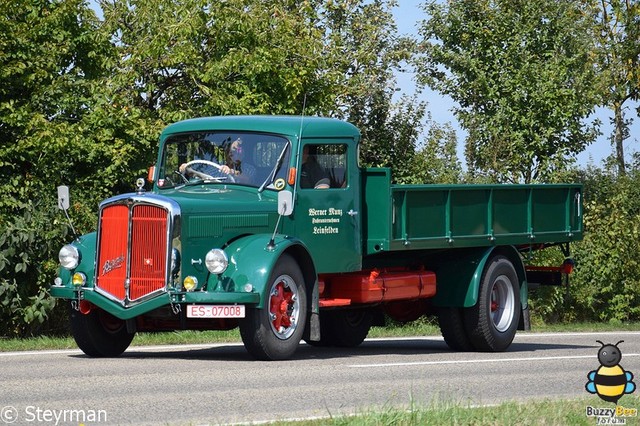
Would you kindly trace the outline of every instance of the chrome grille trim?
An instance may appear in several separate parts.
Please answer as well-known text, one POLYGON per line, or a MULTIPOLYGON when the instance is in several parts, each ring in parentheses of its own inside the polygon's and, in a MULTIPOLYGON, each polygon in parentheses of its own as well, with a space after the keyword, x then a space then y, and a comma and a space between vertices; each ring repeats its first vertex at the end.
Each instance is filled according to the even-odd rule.
POLYGON ((154 194, 124 194, 104 200, 99 206, 99 218, 97 230, 97 248, 95 260, 95 272, 94 276, 95 290, 107 298, 125 307, 135 305, 167 292, 172 285, 171 278, 171 254, 172 248, 179 244, 181 225, 181 213, 180 206, 173 200, 154 194), (166 210, 166 233, 164 240, 165 251, 164 256, 163 285, 162 287, 132 299, 130 285, 132 277, 132 268, 131 261, 134 248, 132 244, 133 224, 133 214, 135 207, 150 206, 166 210), (127 244, 124 265, 126 269, 125 278, 122 284, 124 288, 124 298, 120 298, 100 286, 99 279, 105 275, 101 273, 104 265, 99 265, 102 249, 102 223, 103 213, 108 207, 119 206, 127 206, 128 211, 126 240, 127 244))

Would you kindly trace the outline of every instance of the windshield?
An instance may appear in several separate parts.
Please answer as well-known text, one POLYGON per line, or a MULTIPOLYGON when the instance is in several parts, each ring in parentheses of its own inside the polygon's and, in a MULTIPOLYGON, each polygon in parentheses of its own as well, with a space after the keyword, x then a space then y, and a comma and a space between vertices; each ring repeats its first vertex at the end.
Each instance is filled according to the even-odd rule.
POLYGON ((288 139, 276 135, 242 132, 194 132, 169 136, 165 143, 157 183, 159 188, 169 188, 196 183, 215 183, 238 184, 270 189, 274 188, 283 189, 287 170, 281 166, 288 163, 289 145, 288 139))

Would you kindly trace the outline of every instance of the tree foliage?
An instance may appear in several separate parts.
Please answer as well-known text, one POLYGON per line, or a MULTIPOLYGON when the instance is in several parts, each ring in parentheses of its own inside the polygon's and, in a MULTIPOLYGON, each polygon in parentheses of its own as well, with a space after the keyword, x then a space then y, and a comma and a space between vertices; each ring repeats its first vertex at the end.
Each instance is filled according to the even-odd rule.
POLYGON ((18 1, 0 3, 0 176, 0 312, 10 320, 0 325, 2 335, 27 335, 37 330, 54 305, 45 291, 55 276, 57 250, 69 238, 68 227, 55 207, 56 185, 69 184, 72 192, 72 215, 77 231, 84 233, 95 227, 98 202, 111 195, 132 190, 133 183, 155 160, 158 136, 165 125, 181 119, 207 115, 248 114, 300 114, 306 103, 306 114, 321 114, 356 120, 366 128, 367 143, 384 147, 387 134, 415 135, 421 106, 404 105, 416 114, 405 116, 390 103, 395 87, 392 69, 410 56, 408 41, 396 37, 389 3, 382 1, 319 1, 183 0, 100 0, 101 19, 81 0, 45 0, 37 2, 18 1))
POLYGON ((320 26, 327 41, 324 54, 326 69, 324 73, 329 79, 337 97, 324 105, 320 112, 346 120, 358 126, 362 134, 361 159, 364 165, 374 167, 393 167, 393 182, 404 183, 421 179, 413 174, 426 112, 426 104, 408 95, 402 96, 396 103, 392 102, 397 88, 394 71, 404 68, 415 54, 417 47, 414 40, 399 36, 391 11, 396 2, 375 0, 368 2, 325 2, 321 17, 320 26))
POLYGON ((101 2, 105 20, 102 30, 108 32, 118 53, 109 85, 123 104, 155 113, 165 123, 195 116, 229 114, 268 113, 298 113, 302 107, 304 93, 315 91, 326 97, 320 73, 323 47, 321 35, 314 23, 317 19, 315 11, 308 2, 257 1, 232 0, 223 2, 206 0, 190 0, 179 2, 168 0, 114 0, 101 2))
POLYGON ((457 148, 458 140, 455 132, 450 124, 441 124, 431 121, 427 123, 426 137, 424 143, 420 145, 412 161, 410 172, 411 179, 404 182, 405 183, 451 184, 460 183, 463 179, 463 171, 462 166, 457 154, 457 148))
POLYGON ((612 122, 614 129, 611 139, 614 149, 618 173, 623 176, 626 171, 626 163, 624 149, 624 141, 630 136, 629 129, 632 119, 625 119, 625 105, 631 100, 640 100, 640 2, 629 0, 603 0, 593 2, 592 11, 595 21, 593 31, 596 42, 596 57, 594 63, 600 73, 600 92, 602 96, 601 104, 612 110, 613 114, 612 122))
POLYGON ((596 127, 584 122, 593 111, 597 101, 594 87, 595 75, 589 56, 591 51, 590 22, 582 7, 570 0, 519 1, 493 0, 478 1, 461 0, 444 3, 429 3, 426 8, 429 18, 421 25, 424 53, 420 61, 420 75, 422 82, 453 98, 458 104, 455 113, 461 124, 468 132, 466 143, 467 162, 472 173, 488 174, 498 181, 528 182, 547 179, 554 171, 566 166, 567 160, 583 150, 597 136, 596 127))
POLYGON ((0 330, 4 334, 27 334, 40 327, 53 303, 48 298, 45 290, 52 281, 55 268, 55 251, 64 240, 67 229, 56 220, 55 202, 51 197, 57 184, 83 175, 91 148, 84 143, 81 123, 90 106, 92 84, 100 74, 100 63, 96 59, 104 49, 95 33, 98 24, 94 13, 79 0, 31 2, 19 0, 0 3, 0 171, 0 297, 0 311, 7 320, 3 321, 0 330))

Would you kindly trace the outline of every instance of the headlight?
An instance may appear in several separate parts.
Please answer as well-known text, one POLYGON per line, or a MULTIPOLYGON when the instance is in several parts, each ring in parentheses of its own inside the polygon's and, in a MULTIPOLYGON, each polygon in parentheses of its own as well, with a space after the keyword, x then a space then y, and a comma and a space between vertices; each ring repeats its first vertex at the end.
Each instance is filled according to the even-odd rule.
POLYGON ((206 255, 205 260, 205 264, 207 268, 211 273, 215 274, 219 274, 225 271, 228 265, 228 259, 224 251, 220 249, 211 249, 206 255))
POLYGON ((80 254, 78 250, 75 246, 71 245, 66 245, 61 248, 59 255, 59 260, 62 267, 68 270, 72 270, 78 266, 80 259, 80 254))

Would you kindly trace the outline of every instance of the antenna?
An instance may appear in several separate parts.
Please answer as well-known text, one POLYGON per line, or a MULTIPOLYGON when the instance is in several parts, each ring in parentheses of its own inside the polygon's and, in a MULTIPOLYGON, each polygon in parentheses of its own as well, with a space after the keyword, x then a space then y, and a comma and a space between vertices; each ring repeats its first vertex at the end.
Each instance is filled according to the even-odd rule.
POLYGON ((305 93, 304 96, 303 101, 303 105, 300 122, 299 138, 301 139, 302 135, 303 124, 304 114, 305 116, 306 105, 307 93, 305 93))
POLYGON ((279 213, 276 225, 274 229, 274 231, 270 240, 266 247, 268 251, 270 251, 274 250, 275 246, 275 236, 277 232, 282 214, 283 213, 279 213))
MULTIPOLYGON (((300 118, 300 126, 298 138, 298 142, 296 158, 296 164, 295 168, 296 172, 296 179, 299 170, 301 169, 301 150, 303 127, 303 123, 305 115, 306 107, 307 93, 304 94, 302 112, 300 118)), ((294 183, 293 196, 294 201, 297 193, 298 185, 294 183)))

